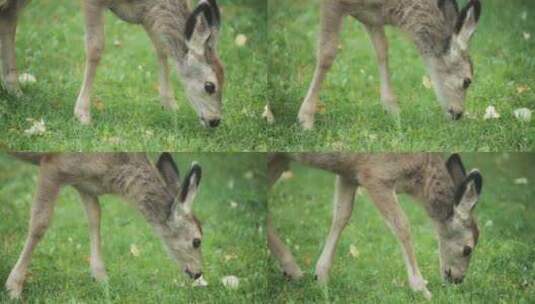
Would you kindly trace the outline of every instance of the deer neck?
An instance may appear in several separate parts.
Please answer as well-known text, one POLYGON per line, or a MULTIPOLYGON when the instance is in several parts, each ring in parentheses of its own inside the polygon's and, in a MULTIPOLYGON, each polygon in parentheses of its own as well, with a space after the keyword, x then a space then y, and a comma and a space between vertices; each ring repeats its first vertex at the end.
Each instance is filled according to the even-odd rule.
POLYGON ((187 47, 184 34, 187 19, 192 12, 187 3, 189 1, 175 0, 158 0, 156 5, 152 6, 147 12, 144 20, 144 24, 155 37, 152 39, 158 39, 161 46, 165 48, 165 52, 177 62, 181 62, 187 52, 187 47))
POLYGON ((112 175, 110 182, 115 193, 119 194, 133 204, 150 224, 156 228, 166 224, 173 199, 172 195, 168 192, 162 180, 151 166, 144 163, 134 165, 126 164, 119 167, 112 175))
POLYGON ((455 194, 453 183, 449 174, 441 158, 439 157, 435 159, 431 159, 425 169, 423 185, 423 198, 425 209, 429 217, 437 224, 447 222, 452 216, 454 211, 453 198, 455 194))
POLYGON ((449 44, 449 40, 452 34, 452 30, 450 26, 446 21, 442 13, 436 4, 436 1, 424 0, 402 0, 400 1, 391 1, 385 8, 385 14, 389 23, 400 28, 409 34, 416 45, 420 53, 425 57, 436 57, 442 55, 448 48, 449 44))

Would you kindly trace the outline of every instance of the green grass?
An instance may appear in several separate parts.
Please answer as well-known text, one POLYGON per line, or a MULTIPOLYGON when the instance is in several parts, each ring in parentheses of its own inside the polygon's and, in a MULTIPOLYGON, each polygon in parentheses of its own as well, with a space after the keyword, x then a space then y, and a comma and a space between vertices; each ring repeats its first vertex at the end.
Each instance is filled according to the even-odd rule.
MULTIPOLYGON (((90 277, 88 260, 89 248, 87 221, 77 194, 72 188, 66 188, 61 194, 57 204, 53 223, 34 253, 29 276, 23 292, 24 302, 33 303, 248 303, 265 301, 267 281, 267 252, 265 246, 264 226, 265 206, 265 161, 261 154, 178 154, 175 158, 180 169, 185 170, 192 160, 197 160, 203 167, 203 180, 194 208, 197 216, 203 224, 204 236, 203 242, 204 274, 210 285, 206 288, 190 288, 178 265, 169 258, 159 239, 139 213, 116 197, 106 196, 101 199, 103 211, 102 222, 103 254, 110 280, 107 286, 98 284, 90 277), (236 275, 241 279, 239 289, 231 290, 223 287, 219 280, 226 275, 236 275), (136 244, 140 250, 140 257, 134 257, 130 252, 130 244, 136 244), (236 208, 229 207, 232 200, 239 204, 236 208), (231 180, 235 186, 229 187, 231 180)), ((36 178, 37 168, 5 156, 0 156, 0 290, 0 303, 8 302, 8 298, 3 285, 23 246, 36 178)))
MULTIPOLYGON (((337 250, 337 255, 331 271, 328 288, 321 290, 313 279, 314 268, 330 226, 334 176, 328 173, 294 165, 295 178, 277 183, 269 199, 269 207, 274 223, 306 274, 303 281, 289 283, 282 275, 274 259, 271 259, 269 279, 270 293, 276 303, 410 303, 417 302, 426 303, 422 296, 416 295, 409 289, 405 268, 398 243, 384 223, 366 194, 358 195, 352 218, 341 237, 337 250), (349 248, 352 243, 358 248, 360 255, 356 258, 349 255, 349 248)), ((409 218, 418 262, 424 278, 428 280, 434 303, 533 303, 535 299, 535 206, 532 202, 535 192, 533 185, 535 175, 532 169, 535 164, 535 154, 465 154, 463 158, 466 166, 480 168, 485 180, 483 193, 476 212, 480 224, 481 236, 464 283, 458 286, 444 286, 439 273, 438 250, 431 222, 427 219, 424 210, 407 197, 401 196, 401 203, 409 218), (516 185, 513 180, 524 176, 529 180, 529 185, 516 185)))
POLYGON ((415 47, 403 33, 393 28, 386 28, 390 44, 391 77, 402 111, 399 125, 384 112, 379 100, 379 82, 375 54, 362 25, 351 18, 346 18, 342 35, 341 50, 328 76, 320 96, 326 108, 325 113, 317 115, 315 130, 311 132, 303 132, 296 123, 297 112, 309 86, 315 63, 315 48, 319 26, 319 0, 301 1, 270 0, 269 11, 269 98, 278 121, 274 133, 278 135, 273 144, 273 150, 298 151, 330 151, 335 150, 360 151, 532 151, 535 146, 535 123, 523 123, 516 120, 512 113, 515 108, 525 107, 535 110, 535 61, 533 54, 535 47, 535 2, 528 0, 509 1, 493 0, 484 0, 482 18, 471 45, 471 55, 476 67, 474 83, 467 97, 467 110, 475 118, 453 123, 446 120, 433 92, 422 85, 422 78, 425 74, 424 65, 415 47), (490 105, 494 105, 502 116, 499 120, 483 121, 484 110, 490 105), (528 86, 529 90, 520 94, 516 91, 519 86, 528 86), (531 39, 526 41, 523 37, 523 32, 531 33, 531 39), (528 14, 525 21, 521 17, 524 12, 528 14))
POLYGON ((265 103, 267 77, 266 42, 266 2, 261 0, 218 1, 223 11, 223 24, 219 47, 221 59, 226 67, 226 85, 224 93, 224 121, 218 130, 209 130, 202 128, 195 113, 187 101, 181 85, 173 71, 172 81, 180 109, 176 112, 164 111, 160 105, 157 89, 158 81, 157 59, 149 39, 141 27, 125 23, 108 11, 105 18, 106 48, 98 70, 92 98, 93 102, 93 124, 89 127, 81 126, 73 117, 74 104, 82 81, 85 57, 83 19, 79 1, 63 0, 43 0, 31 2, 22 13, 17 36, 17 64, 21 73, 28 72, 36 76, 38 82, 23 88, 25 95, 21 98, 10 97, 0 88, 0 148, 11 150, 58 151, 157 151, 165 150, 180 151, 266 151, 269 143, 269 128, 260 117, 265 103), (28 118, 39 120, 43 117, 48 131, 42 136, 26 136, 23 132, 31 126, 28 118), (238 47, 235 43, 235 37, 241 33, 249 37, 245 47, 238 47), (95 100, 103 101, 101 110, 95 107, 95 100), (115 46, 114 41, 120 41, 120 46, 115 46))

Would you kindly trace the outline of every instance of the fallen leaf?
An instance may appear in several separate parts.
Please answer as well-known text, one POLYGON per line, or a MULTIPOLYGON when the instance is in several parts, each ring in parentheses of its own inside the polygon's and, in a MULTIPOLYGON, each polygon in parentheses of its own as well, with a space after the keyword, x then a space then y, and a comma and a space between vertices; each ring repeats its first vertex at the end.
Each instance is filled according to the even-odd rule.
POLYGON ((136 244, 131 244, 130 247, 130 253, 135 257, 139 257, 140 255, 140 251, 136 244))
POLYGON ((524 177, 520 177, 522 178, 518 178, 514 180, 514 183, 518 185, 527 185, 528 183, 528 179, 524 177))
POLYGON ((27 73, 21 73, 23 74, 19 75, 19 82, 22 84, 29 84, 34 83, 36 82, 36 78, 34 75, 27 73))
POLYGON ((36 136, 45 134, 46 130, 46 126, 44 121, 42 118, 38 121, 28 117, 27 121, 32 123, 32 126, 24 131, 25 134, 29 136, 36 136))
POLYGON ((427 89, 431 89, 433 88, 432 83, 430 79, 427 75, 424 75, 422 79, 422 83, 425 88, 427 89))
POLYGON ((531 38, 531 34, 528 32, 523 32, 523 36, 525 40, 529 40, 531 38))
POLYGON ((349 253, 352 257, 357 258, 359 257, 360 253, 356 246, 352 244, 350 246, 349 253))
POLYGON ((321 102, 319 102, 316 107, 316 109, 317 113, 318 113, 322 114, 326 112, 326 107, 325 103, 321 102))
POLYGON ((238 207, 238 203, 234 201, 231 201, 230 203, 230 207, 233 208, 237 208, 238 207))
POLYGON ((104 104, 101 99, 98 99, 94 100, 93 104, 96 110, 97 109, 99 111, 103 111, 104 109, 104 104))
POLYGON ((228 254, 224 255, 224 259, 226 263, 227 262, 231 260, 233 260, 238 258, 236 254, 232 253, 230 254, 228 254))
POLYGON ((492 227, 493 225, 493 221, 492 220, 488 220, 485 224, 485 227, 492 227))
POLYGON ((221 281, 224 287, 231 289, 237 289, 239 286, 239 278, 235 276, 231 275, 230 275, 222 278, 221 281))
POLYGON ((240 47, 242 47, 246 44, 248 39, 246 35, 242 34, 238 34, 235 39, 235 44, 240 47))
POLYGON ((515 117, 516 118, 520 121, 525 122, 531 122, 532 112, 530 109, 526 108, 520 108, 515 110, 514 109, 513 113, 515 117))
POLYGON ((116 38, 113 42, 113 45, 116 47, 121 47, 122 45, 121 41, 117 39, 116 38))
POLYGON ((497 119, 500 118, 500 114, 497 112, 495 107, 494 106, 490 106, 488 107, 487 108, 484 117, 485 120, 493 119, 497 119))
POLYGON ((269 104, 265 106, 264 111, 262 115, 262 119, 263 117, 268 123, 269 124, 273 124, 275 121, 275 119, 270 107, 269 104))
POLYGON ((520 94, 527 92, 530 88, 526 85, 525 84, 517 86, 517 93, 520 94))
POLYGON ((280 177, 281 182, 282 181, 286 181, 292 179, 294 176, 293 172, 289 170, 284 172, 283 172, 280 177))

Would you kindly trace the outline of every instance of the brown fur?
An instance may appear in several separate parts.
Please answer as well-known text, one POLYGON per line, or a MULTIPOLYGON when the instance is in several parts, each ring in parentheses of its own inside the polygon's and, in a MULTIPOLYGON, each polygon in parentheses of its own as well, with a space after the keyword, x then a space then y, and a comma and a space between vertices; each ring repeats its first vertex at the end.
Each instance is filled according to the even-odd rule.
MULTIPOLYGON (((426 282, 421 275, 412 246, 409 223, 398 202, 396 193, 406 193, 414 197, 424 208, 435 225, 439 241, 441 268, 445 279, 458 283, 462 281, 470 260, 470 256, 460 256, 464 247, 475 248, 479 234, 472 212, 481 191, 473 180, 482 180, 479 173, 476 169, 467 176, 463 170, 454 172, 451 168, 464 168, 458 156, 454 155, 447 161, 452 167, 447 167, 446 162, 440 154, 365 154, 343 153, 306 153, 286 154, 280 153, 271 155, 268 160, 269 179, 272 186, 284 171, 288 169, 290 161, 295 161, 305 165, 331 172, 337 175, 332 226, 323 251, 316 267, 316 274, 320 283, 326 283, 338 240, 351 215, 356 189, 360 187, 365 188, 386 222, 400 242, 409 277, 409 282, 412 289, 422 293, 427 298, 431 298, 431 294, 426 287, 426 282), (454 180, 454 176, 461 179, 458 184, 454 180), (455 195, 463 189, 461 197, 455 195), (455 172, 461 172, 457 177, 455 172)), ((292 278, 302 277, 302 272, 269 220, 268 225, 268 242, 274 256, 278 259, 285 274, 292 278)))
POLYGON ((133 207, 137 208, 164 243, 171 256, 177 260, 189 276, 196 278, 201 274, 201 250, 193 247, 191 241, 202 237, 202 230, 200 222, 190 210, 198 185, 200 170, 198 166, 188 174, 184 185, 189 185, 181 192, 185 195, 181 198, 176 197, 180 187, 177 168, 170 155, 164 154, 160 157, 158 169, 153 166, 146 155, 141 153, 14 153, 12 155, 22 160, 39 165, 38 185, 31 213, 28 236, 23 250, 6 283, 6 287, 13 299, 20 296, 32 253, 48 228, 53 215, 55 202, 61 188, 71 186, 78 191, 86 209, 89 222, 91 245, 90 265, 93 277, 100 281, 106 280, 107 276, 102 258, 100 246, 100 204, 97 198, 104 194, 116 194, 126 199, 133 207))

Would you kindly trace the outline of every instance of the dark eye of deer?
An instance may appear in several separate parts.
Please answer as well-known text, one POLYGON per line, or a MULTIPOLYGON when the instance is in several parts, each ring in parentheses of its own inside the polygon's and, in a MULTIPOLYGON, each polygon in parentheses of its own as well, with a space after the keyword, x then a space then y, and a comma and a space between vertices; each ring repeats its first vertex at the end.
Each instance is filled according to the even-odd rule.
POLYGON ((472 80, 468 78, 466 78, 465 80, 464 78, 463 87, 465 90, 469 88, 472 82, 472 80))
POLYGON ((199 239, 194 239, 193 242, 193 247, 195 248, 199 248, 201 245, 201 240, 199 239))
POLYGON ((465 246, 463 249, 463 256, 468 257, 472 252, 472 248, 469 246, 465 246))
POLYGON ((211 95, 211 94, 215 93, 215 88, 216 90, 215 84, 211 82, 206 82, 204 87, 206 92, 211 95))

